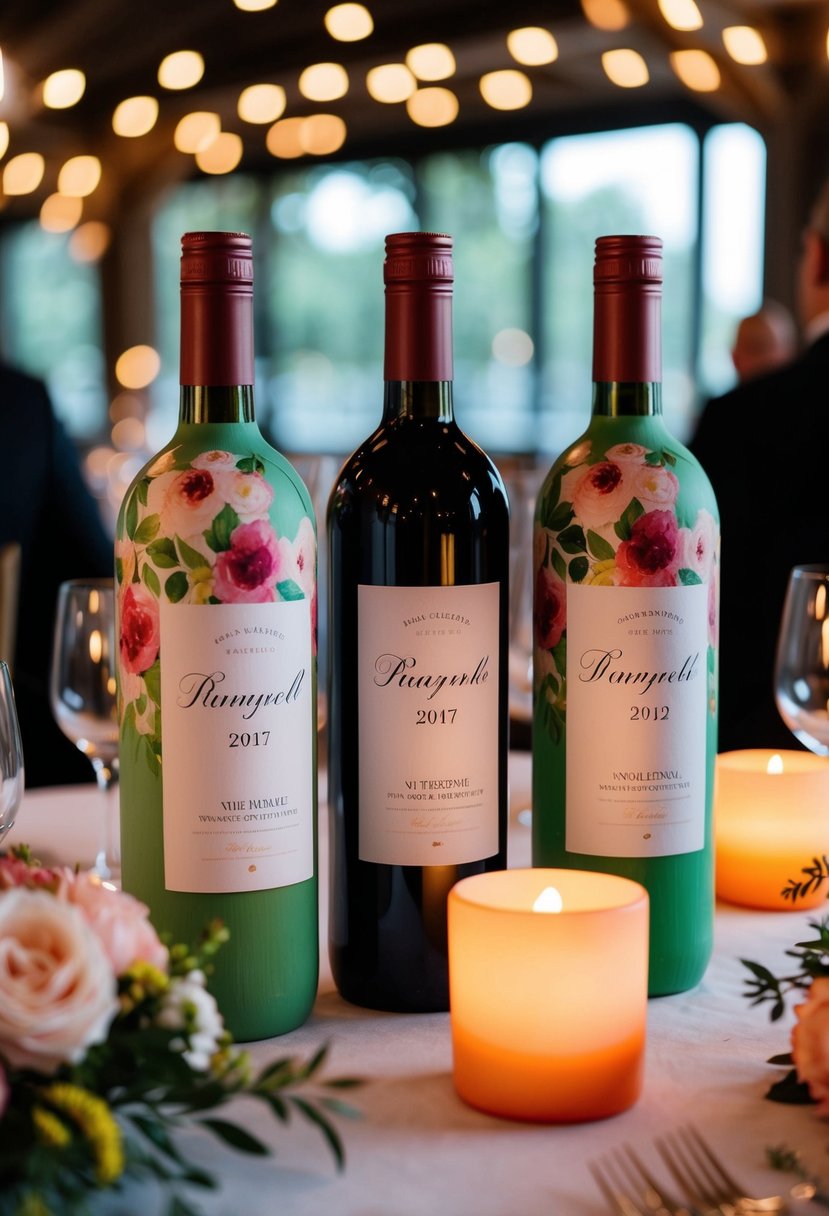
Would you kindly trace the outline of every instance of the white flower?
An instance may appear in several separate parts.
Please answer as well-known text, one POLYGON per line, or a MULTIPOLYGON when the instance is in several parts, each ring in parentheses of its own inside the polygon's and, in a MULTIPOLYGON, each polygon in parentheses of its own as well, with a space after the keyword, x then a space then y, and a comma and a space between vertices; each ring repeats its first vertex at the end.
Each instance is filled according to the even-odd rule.
POLYGON ((224 471, 216 475, 217 485, 221 494, 238 515, 241 522, 245 523, 267 519, 274 494, 273 489, 260 473, 234 470, 230 472, 224 471))
POLYGON ((711 577, 716 551, 718 532, 718 526, 713 516, 703 507, 698 513, 692 529, 681 529, 678 536, 680 551, 680 566, 694 571, 703 582, 708 582, 711 577))
POLYGON ((200 454, 190 462, 193 468, 210 469, 215 471, 222 470, 235 470, 238 459, 237 455, 221 450, 212 450, 200 454))
POLYGON ((0 1055, 13 1067, 29 1068, 51 1075, 62 1063, 80 1061, 89 1046, 103 1041, 118 1010, 116 978, 103 946, 79 910, 46 892, 17 888, 0 896, 0 1055))
POLYGON ((312 522, 308 517, 304 517, 299 525, 296 536, 293 542, 284 537, 279 539, 278 545, 281 568, 280 581, 292 579, 308 597, 314 589, 316 570, 316 533, 312 522))
POLYGON ((171 1046, 182 1051, 183 1057, 194 1071, 207 1071, 224 1032, 223 1020, 213 997, 205 990, 205 974, 199 970, 194 970, 186 976, 173 979, 157 1019, 157 1024, 165 1029, 185 1031, 181 1039, 174 1040, 171 1046))
POLYGON ((179 472, 164 472, 152 480, 148 489, 147 504, 147 515, 158 514, 161 518, 161 533, 168 536, 186 536, 199 534, 211 526, 213 519, 223 509, 224 501, 218 490, 213 473, 207 469, 192 468, 179 472))
POLYGON ((646 511, 671 507, 676 501, 679 490, 679 483, 674 473, 661 466, 645 466, 636 473, 631 485, 632 494, 640 501, 646 511))
POLYGON ((620 464, 633 464, 640 465, 650 450, 640 444, 631 442, 612 445, 605 454, 605 459, 620 464))

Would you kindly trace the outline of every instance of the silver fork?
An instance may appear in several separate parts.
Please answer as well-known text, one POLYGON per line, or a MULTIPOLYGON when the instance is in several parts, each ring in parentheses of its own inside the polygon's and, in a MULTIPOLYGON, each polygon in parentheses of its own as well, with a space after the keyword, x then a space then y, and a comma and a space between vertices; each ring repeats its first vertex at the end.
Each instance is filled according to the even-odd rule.
POLYGON ((630 1145, 624 1144, 603 1157, 588 1163, 593 1176, 609 1203, 616 1208, 619 1216, 699 1216, 693 1209, 672 1198, 645 1166, 641 1159, 630 1145))
POLYGON ((730 1173, 692 1124, 656 1139, 656 1146, 682 1193, 707 1216, 758 1216, 762 1213, 786 1213, 787 1205, 782 1195, 763 1198, 752 1198, 730 1173))

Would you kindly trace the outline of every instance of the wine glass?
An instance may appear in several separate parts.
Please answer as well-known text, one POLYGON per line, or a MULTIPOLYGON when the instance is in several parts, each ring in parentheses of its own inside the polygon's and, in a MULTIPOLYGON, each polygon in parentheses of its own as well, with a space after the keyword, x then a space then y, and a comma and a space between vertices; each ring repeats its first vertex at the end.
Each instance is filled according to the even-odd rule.
POLYGON ((785 723, 798 739, 815 754, 829 756, 829 564, 795 565, 790 575, 778 641, 775 675, 775 696, 778 709, 785 723))
POLYGON ((24 763, 20 732, 10 672, 6 661, 0 661, 0 841, 12 826, 23 796, 24 786, 24 763))
POLYGON ((115 599, 113 579, 92 579, 63 582, 59 588, 51 674, 51 707, 60 729, 90 759, 102 797, 101 831, 93 869, 104 879, 113 878, 120 864, 117 787, 118 775, 118 728, 116 704, 116 684, 115 599))

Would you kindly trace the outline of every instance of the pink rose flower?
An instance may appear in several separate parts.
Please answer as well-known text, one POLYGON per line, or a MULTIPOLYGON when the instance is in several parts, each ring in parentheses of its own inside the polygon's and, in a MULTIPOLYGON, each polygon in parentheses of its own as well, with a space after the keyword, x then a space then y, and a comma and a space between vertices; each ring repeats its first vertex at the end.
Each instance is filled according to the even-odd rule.
POLYGON ((212 450, 200 454, 190 462, 193 469, 209 469, 213 471, 226 470, 235 470, 238 458, 236 455, 222 450, 212 450))
POLYGON ((116 978, 101 944, 79 911, 48 893, 18 887, 0 897, 0 1055, 11 1068, 29 1068, 51 1075, 61 1064, 80 1060, 90 1045, 103 1041, 118 1010, 116 978))
POLYGON ((620 518, 632 495, 626 482, 622 466, 615 462, 603 461, 586 468, 573 487, 573 507, 576 518, 584 527, 594 529, 620 518))
POLYGON ((639 500, 646 511, 674 506, 679 490, 679 483, 674 473, 660 465, 652 467, 645 465, 636 472, 631 483, 631 496, 639 500))
POLYGON ((558 644, 566 624, 566 585, 554 571, 546 567, 538 569, 535 586, 534 620, 536 643, 542 649, 550 649, 558 644))
POLYGON ((678 527, 674 513, 666 510, 655 510, 644 514, 634 522, 630 539, 621 543, 616 554, 616 563, 620 576, 620 586, 664 587, 675 585, 678 567, 678 527))
POLYGON ((316 537, 314 527, 310 519, 306 517, 300 523, 294 542, 281 537, 278 542, 281 568, 280 580, 291 579, 298 585, 306 596, 310 595, 314 589, 316 569, 316 537))
POLYGON ((223 497, 236 512, 242 523, 248 523, 257 520, 266 520, 274 497, 274 490, 259 472, 224 471, 217 475, 217 485, 223 497))
POLYGON ((65 871, 58 896, 70 904, 80 909, 86 921, 100 942, 116 976, 122 976, 132 964, 140 960, 166 972, 168 963, 168 951, 160 942, 155 930, 148 920, 148 908, 129 894, 107 888, 93 874, 65 871))
POLYGON ((152 666, 158 654, 160 639, 160 621, 158 604, 155 598, 142 583, 128 584, 123 596, 120 617, 120 650, 122 665, 127 672, 139 674, 152 666))
POLYGON ((680 565, 695 572, 703 582, 708 582, 715 559, 718 535, 718 526, 712 515, 706 509, 700 509, 692 529, 682 529, 680 533, 680 565))
POLYGON ((627 464, 640 465, 650 450, 639 443, 628 442, 614 445, 608 449, 605 455, 605 459, 621 465, 627 464))
POLYGON ((823 1116, 829 1116, 829 978, 824 977, 813 980, 804 1003, 796 1006, 794 1011, 798 1020, 792 1032, 792 1055, 798 1079, 807 1085, 812 1098, 818 1102, 817 1113, 823 1116))
POLYGON ((187 537, 196 536, 211 526, 213 520, 225 505, 224 500, 219 492, 213 472, 207 468, 194 467, 183 471, 163 473, 151 481, 148 491, 147 504, 147 513, 161 515, 161 530, 164 535, 187 537))
POLYGON ((0 892, 21 886, 32 888, 46 888, 56 890, 62 877, 60 871, 46 867, 35 867, 20 859, 9 855, 0 858, 0 892))
POLYGON ((272 527, 263 520, 237 526, 231 535, 231 549, 219 554, 214 569, 214 595, 223 602, 240 603, 256 603, 269 602, 275 600, 275 584, 282 579, 281 560, 276 536, 272 527))

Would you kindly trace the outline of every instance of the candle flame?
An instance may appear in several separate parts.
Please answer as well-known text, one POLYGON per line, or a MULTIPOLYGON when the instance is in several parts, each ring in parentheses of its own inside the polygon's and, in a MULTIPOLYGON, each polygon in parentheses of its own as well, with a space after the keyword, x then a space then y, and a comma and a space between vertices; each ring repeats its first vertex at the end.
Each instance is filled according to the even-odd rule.
POLYGON ((548 885, 540 894, 533 903, 533 910, 538 912, 555 913, 561 912, 563 905, 563 900, 558 890, 554 887, 548 885))
POLYGON ((767 766, 767 773, 772 774, 779 774, 783 772, 784 768, 782 757, 778 754, 775 753, 769 760, 767 766))

